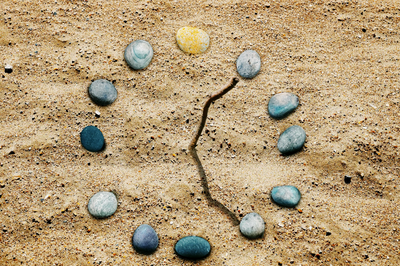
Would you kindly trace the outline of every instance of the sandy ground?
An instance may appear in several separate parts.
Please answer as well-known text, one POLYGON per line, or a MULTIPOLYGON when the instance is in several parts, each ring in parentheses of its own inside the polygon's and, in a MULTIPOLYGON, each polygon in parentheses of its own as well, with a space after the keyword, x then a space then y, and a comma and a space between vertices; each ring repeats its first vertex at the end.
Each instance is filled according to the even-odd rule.
POLYGON ((400 5, 398 1, 188 1, 75 1, 5 0, 0 3, 0 79, 0 265, 399 265, 400 107, 399 103, 400 57, 400 5), (254 49, 261 55, 262 65, 259 75, 250 80, 241 79, 234 89, 211 106, 208 121, 198 146, 198 154, 206 175, 211 196, 235 215, 235 219, 206 199, 196 161, 186 149, 199 121, 203 104, 208 94, 224 85, 236 72, 235 59, 246 49, 254 49), (175 41, 176 30, 184 26, 195 26, 210 34, 210 47, 203 55, 189 55, 180 51, 175 41), (200 235, 212 244, 211 256, 197 263, 183 260, 172 251, 176 241, 186 235, 200 235), (87 212, 87 202, 94 193, 105 190, 116 192, 120 203, 117 212, 107 220, 95 220, 87 212), (146 70, 132 71, 122 58, 125 47, 138 38, 152 43, 154 59, 146 70), (299 96, 301 106, 285 120, 273 120, 266 114, 269 97, 280 92, 292 92, 299 96), (276 147, 280 133, 291 125, 301 125, 308 134, 304 150, 292 156, 281 156, 276 147), (132 248, 131 238, 135 229, 142 223, 151 224, 160 237, 159 249, 151 256, 138 255, 132 248), (86 92, 90 82, 102 77, 114 82, 119 94, 116 102, 106 108, 93 105, 86 92), (259 213, 266 222, 265 237, 258 240, 248 240, 241 235, 235 220, 252 211, 259 213), (302 193, 302 200, 296 209, 280 208, 271 202, 269 194, 273 186, 296 185, 302 193), (96 125, 104 134, 108 146, 102 153, 90 153, 80 145, 79 133, 87 125, 96 125), (4 73, 6 63, 14 66, 11 74, 4 73), (352 176, 350 185, 344 182, 344 175, 352 176))

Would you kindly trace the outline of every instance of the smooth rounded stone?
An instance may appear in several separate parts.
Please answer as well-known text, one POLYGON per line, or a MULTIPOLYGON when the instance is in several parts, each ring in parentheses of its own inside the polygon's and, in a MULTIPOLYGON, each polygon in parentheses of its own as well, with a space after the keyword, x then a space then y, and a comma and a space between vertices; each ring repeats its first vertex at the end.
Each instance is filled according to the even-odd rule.
POLYGON ((297 96, 291 93, 280 93, 271 97, 268 104, 268 111, 271 117, 275 118, 276 119, 281 119, 285 117, 295 110, 298 106, 299 102, 299 100, 297 96))
POLYGON ((83 147, 89 151, 93 152, 97 152, 102 150, 105 144, 105 142, 104 137, 102 133, 97 127, 93 126, 88 126, 84 128, 80 134, 81 143, 83 147))
POLYGON ((296 187, 289 185, 285 186, 282 186, 274 187, 271 192, 271 197, 275 203, 281 206, 286 207, 294 207, 299 203, 301 196, 300 192, 296 187))
POLYGON ((187 259, 197 260, 198 259, 202 259, 206 257, 210 254, 211 248, 211 247, 208 241, 201 237, 195 236, 187 236, 177 241, 174 248, 176 253, 180 256, 187 259))
POLYGON ((253 239, 258 238, 263 236, 265 229, 265 225, 264 221, 260 215, 256 213, 253 212, 248 214, 241 220, 240 225, 240 230, 243 235, 248 238, 253 239))
POLYGON ((98 105, 105 106, 112 104, 116 99, 118 94, 116 89, 113 84, 109 81, 104 79, 98 79, 100 80, 95 80, 90 86, 88 91, 89 95, 89 96, 93 101, 95 103, 98 105))
POLYGON ((159 240, 157 235, 155 231, 151 226, 146 224, 141 224, 135 231, 132 238, 132 243, 135 250, 140 253, 145 254, 150 254, 154 252, 157 248, 159 243, 159 240))
POLYGON ((246 50, 239 56, 236 62, 237 68, 237 70, 240 76, 244 78, 252 78, 258 74, 260 70, 261 64, 261 59, 259 55, 256 51, 252 50, 246 50))
POLYGON ((147 41, 141 40, 137 40, 129 44, 125 50, 124 55, 125 60, 130 67, 136 70, 140 70, 146 68, 149 64, 152 59, 153 55, 153 50, 151 45, 147 41))
POLYGON ((209 45, 209 35, 204 31, 200 29, 192 27, 184 27, 180 29, 179 29, 176 36, 177 43, 180 49, 185 52, 187 53, 196 54, 202 53, 206 51, 209 45))
POLYGON ((283 154, 291 154, 301 150, 305 142, 306 138, 306 134, 302 127, 295 125, 294 125, 285 130, 280 136, 278 142, 277 146, 279 151, 283 154))
POLYGON ((93 195, 89 201, 88 206, 89 213, 96 218, 100 219, 109 217, 110 216, 116 212, 118 203, 116 196, 111 192, 99 192, 94 195, 93 195))

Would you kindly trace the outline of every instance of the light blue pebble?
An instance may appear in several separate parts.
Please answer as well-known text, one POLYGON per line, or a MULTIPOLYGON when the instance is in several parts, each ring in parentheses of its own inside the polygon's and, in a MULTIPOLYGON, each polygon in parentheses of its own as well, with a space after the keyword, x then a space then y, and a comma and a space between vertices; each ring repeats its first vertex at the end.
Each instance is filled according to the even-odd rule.
POLYGON ((274 187, 271 192, 271 196, 274 202, 279 205, 285 207, 294 207, 299 203, 301 196, 300 192, 296 187, 289 185, 285 186, 282 186, 274 187))
POLYGON ((271 97, 268 104, 268 111, 271 117, 275 118, 276 119, 281 119, 285 117, 295 110, 298 106, 299 102, 299 100, 297 96, 291 93, 280 93, 271 97))
POLYGON ((211 247, 208 241, 201 237, 195 236, 187 236, 177 241, 174 248, 176 253, 183 258, 194 260, 202 259, 206 257, 210 254, 211 248, 211 247))
POLYGON ((132 243, 135 250, 140 253, 145 254, 150 254, 154 252, 157 248, 159 243, 159 240, 157 234, 153 228, 149 225, 145 224, 142 224, 136 229, 132 238, 132 243))
POLYGON ((283 154, 288 155, 288 154, 292 154, 300 150, 303 146, 305 142, 306 138, 306 134, 302 127, 295 125, 294 125, 285 130, 280 136, 278 142, 277 146, 279 151, 283 154))
POLYGON ((99 219, 106 218, 114 214, 117 209, 118 204, 117 199, 114 193, 110 192, 99 192, 94 195, 93 195, 89 201, 88 206, 88 210, 91 215, 99 219))
POLYGON ((151 44, 146 41, 141 40, 137 40, 129 44, 125 50, 124 56, 125 60, 130 67, 136 70, 140 70, 146 68, 149 64, 152 59, 153 55, 153 50, 151 44))
POLYGON ((237 67, 237 70, 240 76, 244 78, 252 78, 258 74, 260 70, 261 64, 261 59, 259 55, 256 51, 252 50, 246 50, 239 56, 236 63, 237 67))
POLYGON ((116 99, 118 94, 116 89, 113 84, 109 81, 104 79, 98 79, 100 80, 95 80, 90 86, 88 91, 89 95, 89 96, 97 105, 104 106, 112 104, 116 99))
POLYGON ((261 216, 258 214, 253 212, 248 214, 244 217, 243 218, 240 223, 240 230, 242 234, 248 238, 253 239, 258 238, 263 236, 265 229, 265 223, 261 216))

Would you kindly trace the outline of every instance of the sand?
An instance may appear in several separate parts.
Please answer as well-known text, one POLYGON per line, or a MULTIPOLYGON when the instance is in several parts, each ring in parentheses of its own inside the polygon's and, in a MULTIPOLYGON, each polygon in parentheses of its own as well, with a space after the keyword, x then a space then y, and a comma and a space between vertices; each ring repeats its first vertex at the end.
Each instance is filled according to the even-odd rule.
POLYGON ((45 1, 5 0, 0 3, 0 96, 0 265, 398 265, 399 249, 400 110, 399 106, 400 8, 398 1, 185 1, 45 1), (251 80, 241 79, 235 88, 211 106, 206 126, 197 148, 211 196, 220 206, 213 205, 205 193, 198 166, 187 148, 200 120, 202 107, 209 94, 221 88, 230 78, 237 75, 235 63, 238 56, 247 49, 257 50, 262 60, 261 72, 251 80), (190 55, 183 53, 176 44, 175 33, 183 26, 199 27, 210 35, 210 46, 204 54, 190 55), (183 260, 174 253, 173 247, 177 240, 188 235, 198 235, 208 240, 212 246, 210 257, 193 263, 183 260), (153 44, 154 58, 146 70, 132 71, 123 59, 124 47, 138 38, 153 44), (97 221, 87 212, 87 202, 97 191, 113 191, 118 195, 119 207, 113 217, 97 221), (292 125, 300 125, 308 134, 303 151, 290 156, 281 156, 276 147, 279 134, 292 125), (266 113, 269 97, 281 92, 297 94, 301 103, 295 112, 284 120, 274 120, 266 113), (150 224, 158 233, 160 244, 156 252, 149 256, 137 254, 130 243, 134 230, 143 223, 150 224), (120 94, 112 106, 100 107, 91 102, 86 90, 92 81, 102 78, 112 81, 120 94), (300 203, 295 209, 281 208, 270 201, 270 190, 277 185, 294 185, 303 193, 300 203), (267 222, 263 239, 249 240, 241 235, 237 223, 245 214, 255 211, 267 222), (101 153, 88 152, 80 144, 79 133, 88 124, 100 127, 108 147, 101 153), (3 71, 6 64, 13 65, 13 72, 8 74, 3 71), (344 183, 344 175, 351 176, 351 184, 344 183))

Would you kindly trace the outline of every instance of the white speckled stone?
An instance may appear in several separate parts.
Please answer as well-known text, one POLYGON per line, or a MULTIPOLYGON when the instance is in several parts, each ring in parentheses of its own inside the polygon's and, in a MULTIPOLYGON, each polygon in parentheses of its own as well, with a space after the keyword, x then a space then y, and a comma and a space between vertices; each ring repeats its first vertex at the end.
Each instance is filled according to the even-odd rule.
POLYGON ((244 78, 252 78, 256 76, 259 73, 261 65, 261 59, 259 55, 256 51, 252 50, 246 50, 239 56, 236 63, 237 67, 237 70, 240 76, 244 78))
POLYGON ((116 196, 111 192, 99 192, 94 195, 94 197, 93 195, 89 201, 88 206, 89 213, 96 218, 103 219, 101 218, 106 218, 114 214, 117 209, 118 204, 116 196))
POLYGON ((248 238, 252 239, 262 237, 264 233, 265 229, 265 225, 264 221, 260 215, 256 213, 249 213, 241 220, 240 225, 240 230, 242 234, 248 238))

